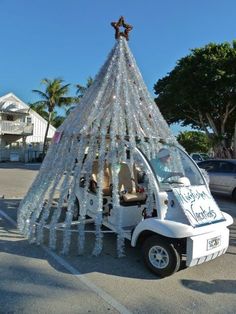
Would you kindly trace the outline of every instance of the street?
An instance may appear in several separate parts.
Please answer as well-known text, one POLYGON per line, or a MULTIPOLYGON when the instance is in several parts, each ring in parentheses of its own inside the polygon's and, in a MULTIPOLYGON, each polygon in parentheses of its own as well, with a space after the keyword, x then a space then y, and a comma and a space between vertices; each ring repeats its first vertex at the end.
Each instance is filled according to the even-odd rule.
POLYGON ((217 313, 235 313, 236 303, 236 203, 230 199, 214 196, 221 209, 232 215, 235 223, 230 227, 230 245, 226 254, 214 260, 192 268, 182 269, 174 275, 163 279, 158 278, 147 270, 143 263, 140 249, 131 248, 127 241, 126 246, 126 257, 118 259, 116 255, 116 237, 112 234, 105 235, 103 252, 100 256, 94 257, 89 254, 78 256, 72 248, 69 256, 62 256, 59 251, 52 252, 45 246, 32 245, 18 233, 16 226, 17 210, 20 201, 38 172, 39 166, 15 164, 0 164, 0 197, 5 197, 0 200, 0 313, 217 313))

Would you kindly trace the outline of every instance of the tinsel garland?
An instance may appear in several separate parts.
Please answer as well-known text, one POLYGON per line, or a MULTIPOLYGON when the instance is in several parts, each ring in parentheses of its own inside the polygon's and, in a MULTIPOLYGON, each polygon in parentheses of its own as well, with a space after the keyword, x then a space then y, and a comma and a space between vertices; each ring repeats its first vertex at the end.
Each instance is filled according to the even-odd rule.
MULTIPOLYGON (((122 219, 120 203, 119 178, 119 165, 124 161, 129 167, 131 176, 134 180, 134 163, 142 162, 137 155, 136 147, 139 147, 148 158, 155 158, 159 150, 163 145, 161 141, 171 144, 178 144, 148 91, 125 38, 120 37, 95 79, 91 87, 87 91, 80 102, 57 131, 63 134, 59 143, 52 143, 38 175, 19 208, 18 225, 21 232, 32 242, 43 243, 45 227, 49 229, 49 246, 54 250, 57 246, 57 229, 63 228, 61 253, 67 254, 70 249, 73 217, 76 210, 76 201, 80 205, 77 222, 77 242, 79 255, 83 253, 86 239, 85 234, 86 217, 88 213, 89 188, 92 176, 93 162, 98 159, 97 187, 95 205, 96 209, 94 221, 95 225, 95 241, 92 254, 97 255, 102 251, 103 241, 102 225, 103 213, 103 195, 104 167, 106 163, 110 166, 112 174, 112 209, 116 214, 117 246, 118 257, 124 256, 124 238, 125 232, 122 226, 122 219), (65 216, 63 222, 60 220, 65 216)), ((153 200, 157 200, 156 192, 155 179, 152 172, 147 170, 147 210, 150 214, 155 205, 153 200)), ((181 161, 179 156, 173 167, 181 169, 181 161)))
POLYGON ((103 188, 104 172, 106 149, 106 132, 103 132, 102 135, 99 152, 98 154, 99 158, 97 180, 98 187, 97 192, 98 192, 97 211, 95 219, 95 237, 96 237, 95 241, 95 245, 93 251, 93 255, 97 256, 101 253, 102 247, 102 240, 103 236, 101 230, 102 223, 103 201, 103 188))
POLYGON ((89 191, 88 193, 92 171, 93 161, 95 158, 98 147, 98 142, 97 144, 96 136, 94 136, 90 138, 90 139, 87 153, 86 158, 83 164, 82 172, 81 173, 83 177, 85 182, 83 190, 81 194, 80 207, 80 217, 78 227, 78 252, 79 254, 83 254, 84 248, 85 234, 84 230, 85 226, 85 218, 87 211, 87 204, 89 197, 89 191))
MULTIPOLYGON (((79 141, 78 146, 78 151, 76 155, 77 160, 78 160, 77 164, 74 164, 72 159, 67 159, 72 162, 71 163, 69 168, 67 168, 61 185, 59 188, 60 194, 57 206, 54 212, 53 213, 52 218, 50 223, 50 227, 49 244, 50 248, 55 249, 56 247, 56 228, 60 215, 61 217, 62 207, 63 205, 70 192, 72 169, 74 166, 74 180, 76 180, 80 177, 79 172, 80 169, 82 165, 82 162, 85 150, 85 144, 83 140, 83 139, 79 141)), ((75 183, 74 184, 79 186, 79 182, 75 183)))

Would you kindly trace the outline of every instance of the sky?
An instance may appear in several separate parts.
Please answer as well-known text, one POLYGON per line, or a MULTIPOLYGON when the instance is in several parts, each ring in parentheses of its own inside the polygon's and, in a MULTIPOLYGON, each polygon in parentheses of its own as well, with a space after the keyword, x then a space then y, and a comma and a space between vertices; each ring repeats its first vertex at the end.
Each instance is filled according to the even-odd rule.
MULTIPOLYGON (((220 43, 236 39, 236 25, 235 20, 236 0, 121 0, 117 1, 111 0, 0 0, 0 36, 1 40, 0 59, 0 96, 12 92, 26 103, 36 101, 37 97, 31 90, 36 89, 43 89, 39 82, 44 78, 61 78, 67 83, 71 83, 71 95, 75 93, 75 84, 85 84, 89 76, 95 76, 105 61, 115 42, 113 28, 109 25, 113 21, 117 21, 122 14, 125 18, 126 22, 134 27, 130 35, 129 46, 136 60, 150 93, 154 96, 153 87, 157 80, 165 76, 175 67, 177 60, 189 54, 191 49, 204 46, 210 42, 220 43)), ((180 127, 174 127, 176 131, 180 127)))

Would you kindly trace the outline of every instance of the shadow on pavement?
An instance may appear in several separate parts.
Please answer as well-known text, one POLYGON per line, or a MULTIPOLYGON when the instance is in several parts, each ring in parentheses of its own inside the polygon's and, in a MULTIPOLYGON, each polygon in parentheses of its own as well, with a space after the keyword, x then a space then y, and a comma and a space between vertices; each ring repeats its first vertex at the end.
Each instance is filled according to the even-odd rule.
POLYGON ((83 313, 83 307, 78 302, 78 295, 85 295, 89 293, 88 288, 81 283, 73 281, 73 276, 67 276, 64 270, 58 266, 54 267, 47 255, 40 247, 28 245, 30 244, 15 234, 15 231, 8 228, 12 237, 5 239, 4 231, 0 219, 0 237, 5 240, 0 240, 0 292, 0 313, 69 313, 83 313), (17 236, 17 241, 15 237, 17 236))
POLYGON ((183 280, 185 279, 181 280, 182 285, 187 288, 193 290, 207 294, 222 293, 236 293, 236 280, 214 280, 210 282, 201 281, 193 280, 183 280))
MULTIPOLYGON (((116 236, 113 234, 105 234, 104 239, 103 251, 100 255, 96 257, 91 254, 95 243, 93 234, 88 234, 85 249, 85 254, 81 256, 78 255, 77 250, 77 235, 73 234, 69 253, 66 257, 60 254, 62 247, 62 234, 61 230, 57 236, 57 248, 55 253, 60 256, 77 269, 82 274, 97 272, 118 276, 143 279, 156 280, 161 279, 148 271, 143 263, 140 249, 134 248, 131 247, 128 240, 125 244, 125 252, 126 256, 123 258, 118 258, 116 252, 116 236)), ((37 259, 42 259, 42 253, 44 259, 55 269, 61 272, 68 273, 66 269, 59 264, 39 246, 35 244, 31 244, 18 233, 15 227, 6 220, 0 216, 0 251, 8 254, 37 259)), ((15 221, 16 221, 16 214, 19 201, 11 200, 0 200, 0 209, 15 221)), ((47 234, 45 232, 45 244, 48 248, 47 234)))
MULTIPOLYGON (((103 240, 103 249, 101 254, 97 257, 92 256, 92 253, 95 241, 93 234, 87 234, 86 237, 85 254, 81 256, 78 256, 77 245, 78 241, 76 233, 73 233, 69 253, 66 257, 61 255, 60 253, 62 249, 62 231, 57 231, 57 248, 55 253, 62 257, 82 274, 95 272, 130 278, 155 280, 160 279, 146 268, 143 262, 140 248, 132 248, 129 241, 126 241, 125 246, 125 251, 126 257, 122 258, 117 258, 116 249, 116 236, 113 234, 105 234, 103 240)), ((0 222, 0 238, 2 238, 0 245, 1 251, 10 254, 20 255, 25 257, 38 259, 43 254, 45 259, 57 270, 61 272, 68 273, 66 269, 59 264, 39 246, 30 244, 27 240, 24 239, 10 223, 3 219, 0 222)), ((16 222, 16 217, 19 200, 0 200, 0 209, 4 209, 4 212, 16 222)), ((236 227, 234 224, 231 228, 231 232, 230 245, 236 246, 236 227)), ((45 231, 45 245, 48 246, 48 233, 45 231)), ((227 254, 235 254, 235 253, 228 251, 227 254)), ((193 284, 188 287, 195 287, 193 284)), ((187 280, 184 284, 188 284, 187 280)), ((199 285, 195 284, 197 288, 199 285)), ((218 288, 219 283, 217 283, 218 288)))

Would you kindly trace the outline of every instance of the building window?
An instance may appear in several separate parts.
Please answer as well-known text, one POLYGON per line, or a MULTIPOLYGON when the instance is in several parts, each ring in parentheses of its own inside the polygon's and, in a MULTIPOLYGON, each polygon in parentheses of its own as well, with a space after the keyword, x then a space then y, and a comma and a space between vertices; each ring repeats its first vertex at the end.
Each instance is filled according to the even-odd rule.
POLYGON ((7 115, 6 120, 9 121, 13 121, 13 116, 11 115, 7 115))
POLYGON ((32 118, 30 117, 26 117, 26 121, 27 125, 30 125, 32 122, 32 118))

